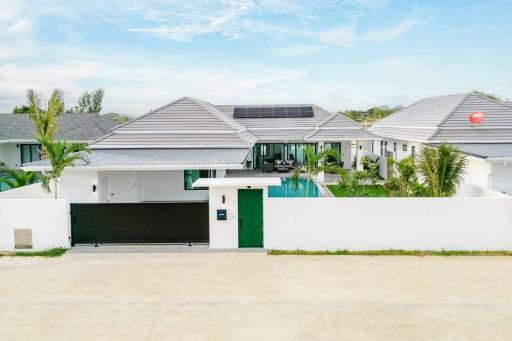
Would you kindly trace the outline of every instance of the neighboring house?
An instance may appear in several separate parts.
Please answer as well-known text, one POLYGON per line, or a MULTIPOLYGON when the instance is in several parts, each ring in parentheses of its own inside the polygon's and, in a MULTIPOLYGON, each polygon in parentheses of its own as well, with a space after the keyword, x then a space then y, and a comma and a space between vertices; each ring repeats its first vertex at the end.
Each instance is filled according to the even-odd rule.
MULTIPOLYGON (((68 195, 72 202, 105 202, 203 201, 208 200, 208 190, 192 188, 192 183, 199 178, 224 177, 229 171, 258 169, 278 160, 292 160, 299 163, 304 161, 304 147, 309 144, 319 148, 335 148, 343 155, 344 167, 350 168, 353 154, 370 146, 376 137, 356 123, 339 114, 331 113, 315 105, 277 105, 271 106, 221 105, 217 106, 201 100, 185 97, 148 113, 116 128, 110 133, 91 144, 92 153, 88 165, 80 162, 62 178, 63 196, 68 195), (72 189, 66 190, 67 181, 72 181, 72 189), (353 152, 351 148, 352 143, 359 147, 353 152)), ((24 169, 43 170, 47 168, 47 161, 27 165, 24 169)))
MULTIPOLYGON (((22 164, 40 160, 39 151, 40 147, 35 138, 34 126, 27 114, 0 114, 0 161, 12 168, 18 168, 22 164)), ((106 116, 94 114, 69 114, 65 113, 58 116, 58 130, 56 134, 56 139, 77 142, 89 143, 101 137, 110 132, 117 123, 106 116)))
POLYGON ((472 92, 467 93, 425 98, 377 122, 369 130, 383 139, 374 148, 381 155, 390 156, 397 160, 419 153, 422 144, 436 145, 445 142, 455 145, 460 151, 468 155, 469 164, 466 175, 466 183, 507 193, 512 193, 512 106, 472 92), (483 114, 483 120, 470 122, 470 116, 475 114, 479 115, 483 114))

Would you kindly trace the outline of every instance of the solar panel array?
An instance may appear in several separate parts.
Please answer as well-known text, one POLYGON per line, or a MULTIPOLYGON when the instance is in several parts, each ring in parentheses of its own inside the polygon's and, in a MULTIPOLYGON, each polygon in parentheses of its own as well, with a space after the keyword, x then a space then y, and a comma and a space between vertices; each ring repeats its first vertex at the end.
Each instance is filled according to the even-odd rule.
POLYGON ((286 107, 283 106, 279 107, 234 107, 233 117, 236 118, 291 118, 314 117, 313 110, 312 106, 300 107, 286 107))

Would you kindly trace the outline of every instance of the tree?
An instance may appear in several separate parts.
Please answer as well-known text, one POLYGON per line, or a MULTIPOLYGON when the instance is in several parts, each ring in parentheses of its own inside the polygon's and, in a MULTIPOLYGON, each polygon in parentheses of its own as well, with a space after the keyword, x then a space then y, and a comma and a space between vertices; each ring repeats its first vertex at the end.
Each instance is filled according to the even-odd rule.
POLYGON ((304 164, 294 169, 293 174, 291 178, 292 184, 296 189, 298 185, 298 181, 300 177, 300 173, 304 173, 306 178, 306 196, 308 196, 310 183, 313 177, 314 176, 321 172, 334 172, 338 173, 341 168, 334 163, 326 163, 325 160, 329 157, 333 159, 337 162, 339 161, 340 157, 338 153, 335 149, 326 149, 316 154, 314 149, 310 144, 304 148, 306 159, 304 164))
POLYGON ((446 197, 454 195, 458 187, 463 183, 465 170, 467 163, 467 157, 459 152, 454 146, 443 142, 439 147, 428 146, 424 146, 421 151, 418 162, 418 170, 422 176, 423 184, 425 188, 425 195, 435 197, 446 197))
POLYGON ((473 90, 473 92, 480 95, 494 100, 501 101, 502 101, 502 98, 499 96, 493 93, 488 93, 481 91, 477 90, 473 90))
POLYGON ((0 171, 6 172, 8 176, 0 177, 0 183, 4 183, 12 189, 17 188, 35 183, 38 181, 38 175, 34 172, 27 172, 20 170, 16 170, 6 167, 2 167, 4 168, 0 168, 0 171))
POLYGON ((108 117, 120 124, 122 124, 127 122, 131 119, 130 118, 129 116, 116 113, 112 113, 114 112, 110 113, 104 114, 108 117))
POLYGON ((417 168, 414 160, 411 155, 399 161, 395 161, 392 159, 388 159, 393 163, 395 171, 396 181, 395 179, 398 194, 405 197, 412 196, 416 196, 419 184, 417 178, 417 168))
MULTIPOLYGON (((30 107, 29 115, 35 126, 36 139, 40 139, 44 138, 52 142, 58 127, 57 124, 57 117, 64 111, 63 92, 58 89, 53 90, 52 94, 46 105, 46 110, 41 109, 41 95, 32 89, 28 89, 26 93, 29 109, 30 107)), ((42 153, 44 157, 44 147, 42 153)))
POLYGON ((38 141, 47 152, 47 157, 51 166, 51 170, 44 172, 41 179, 41 185, 43 189, 48 192, 51 192, 50 185, 53 181, 55 199, 58 199, 58 183, 63 171, 70 166, 74 166, 75 161, 81 160, 87 163, 89 162, 84 153, 90 153, 90 151, 86 144, 82 143, 71 143, 64 141, 59 141, 53 142, 46 137, 38 138, 38 141))
POLYGON ((26 105, 23 105, 19 107, 16 106, 12 111, 13 114, 25 114, 30 113, 30 107, 26 105))
POLYGON ((102 109, 102 102, 104 94, 104 90, 100 88, 90 93, 86 91, 79 97, 78 101, 78 105, 75 106, 67 111, 71 113, 94 113, 99 114, 102 109))

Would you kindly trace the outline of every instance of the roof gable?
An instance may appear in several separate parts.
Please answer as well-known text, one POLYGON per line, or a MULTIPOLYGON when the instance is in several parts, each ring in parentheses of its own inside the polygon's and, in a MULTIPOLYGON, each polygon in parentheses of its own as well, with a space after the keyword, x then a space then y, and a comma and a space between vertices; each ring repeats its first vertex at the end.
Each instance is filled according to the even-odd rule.
POLYGON ((469 122, 469 116, 474 112, 479 111, 484 113, 484 118, 483 122, 479 123, 478 127, 508 126, 512 128, 512 107, 502 102, 494 100, 476 93, 473 93, 468 96, 446 120, 442 122, 441 127, 471 127, 475 125, 469 122))
POLYGON ((441 124, 469 95, 469 93, 461 93, 463 94, 458 94, 425 98, 386 117, 374 123, 374 127, 387 126, 410 126, 435 127, 441 124))
POLYGON ((226 117, 216 108, 207 102, 188 97, 184 97, 115 128, 111 134, 95 141, 90 148, 179 148, 186 147, 190 148, 219 147, 246 147, 255 142, 256 138, 247 132, 245 128, 235 121, 226 117))

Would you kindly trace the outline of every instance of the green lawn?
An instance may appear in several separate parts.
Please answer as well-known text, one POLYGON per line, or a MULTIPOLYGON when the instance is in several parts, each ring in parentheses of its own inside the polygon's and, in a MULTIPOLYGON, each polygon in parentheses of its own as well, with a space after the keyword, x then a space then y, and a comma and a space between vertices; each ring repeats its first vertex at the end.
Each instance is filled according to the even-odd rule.
POLYGON ((68 249, 64 248, 58 247, 59 248, 54 248, 41 251, 25 252, 18 251, 14 252, 10 252, 3 254, 0 253, 0 256, 8 256, 29 257, 58 257, 63 255, 67 250, 68 249))
MULTIPOLYGON (((356 197, 389 197, 389 191, 381 185, 365 185, 366 195, 363 195, 362 186, 358 188, 356 197)), ((329 189, 335 197, 349 197, 347 188, 341 187, 341 188, 336 185, 328 185, 329 189)))
POLYGON ((401 256, 512 256, 512 251, 475 251, 453 250, 452 251, 446 250, 439 251, 421 250, 400 250, 390 249, 388 250, 379 250, 357 251, 342 250, 332 251, 316 251, 294 250, 269 250, 268 255, 356 255, 379 256, 394 256, 392 255, 401 256))

